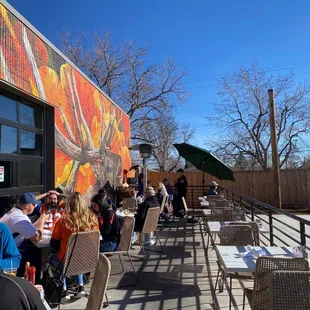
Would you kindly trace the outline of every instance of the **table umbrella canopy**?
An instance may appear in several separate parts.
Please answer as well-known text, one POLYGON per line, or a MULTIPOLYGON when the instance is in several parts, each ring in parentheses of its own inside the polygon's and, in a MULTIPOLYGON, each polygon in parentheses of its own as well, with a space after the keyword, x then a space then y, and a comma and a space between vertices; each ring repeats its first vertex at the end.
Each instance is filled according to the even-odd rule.
POLYGON ((184 158, 198 169, 203 171, 221 180, 228 180, 235 181, 232 170, 220 160, 210 152, 202 148, 197 147, 186 143, 182 143, 180 144, 174 144, 174 145, 178 151, 180 156, 184 158))

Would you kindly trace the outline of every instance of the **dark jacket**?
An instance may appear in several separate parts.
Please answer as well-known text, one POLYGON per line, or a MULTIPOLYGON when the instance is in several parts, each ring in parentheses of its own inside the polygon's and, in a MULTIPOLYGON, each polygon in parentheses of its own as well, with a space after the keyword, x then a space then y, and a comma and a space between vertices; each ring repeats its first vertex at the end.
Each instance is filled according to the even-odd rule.
POLYGON ((46 310, 46 309, 40 297, 39 291, 29 282, 21 278, 5 274, 0 273, 0 283, 1 299, 0 309, 4 309, 33 310, 46 310))
POLYGON ((114 243, 119 243, 120 241, 120 236, 121 222, 120 218, 116 215, 114 210, 113 209, 109 209, 101 215, 98 219, 100 232, 104 241, 110 241, 114 243))
POLYGON ((217 191, 214 189, 216 188, 210 187, 207 193, 206 192, 206 196, 214 195, 218 195, 217 191))
POLYGON ((177 196, 180 197, 186 197, 187 189, 187 180, 185 175, 182 175, 182 176, 178 178, 177 183, 176 181, 175 186, 177 190, 177 196))
POLYGON ((160 206, 158 200, 156 196, 150 196, 152 197, 148 197, 142 202, 144 203, 139 204, 138 208, 137 213, 135 216, 135 230, 141 230, 143 227, 147 213, 149 208, 159 207, 160 206))

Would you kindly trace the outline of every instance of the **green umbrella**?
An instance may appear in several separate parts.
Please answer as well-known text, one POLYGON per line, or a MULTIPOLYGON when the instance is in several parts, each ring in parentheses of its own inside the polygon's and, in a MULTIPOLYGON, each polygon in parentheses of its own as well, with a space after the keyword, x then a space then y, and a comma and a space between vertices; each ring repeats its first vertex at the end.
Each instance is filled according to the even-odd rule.
POLYGON ((179 144, 174 144, 174 145, 178 151, 180 156, 184 158, 198 169, 208 173, 213 176, 221 180, 228 180, 235 181, 232 170, 220 160, 209 151, 186 143, 179 144))

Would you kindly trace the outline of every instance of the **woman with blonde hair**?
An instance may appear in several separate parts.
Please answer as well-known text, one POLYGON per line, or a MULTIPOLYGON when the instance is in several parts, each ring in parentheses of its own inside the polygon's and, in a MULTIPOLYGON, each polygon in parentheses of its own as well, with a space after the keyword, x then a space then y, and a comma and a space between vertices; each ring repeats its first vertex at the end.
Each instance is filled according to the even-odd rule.
MULTIPOLYGON (((51 255, 49 259, 53 269, 57 268, 57 274, 61 273, 63 267, 62 263, 65 256, 69 238, 72 233, 90 231, 99 229, 98 225, 98 221, 96 217, 88 208, 83 199, 82 195, 78 192, 71 193, 66 201, 65 213, 62 218, 57 221, 51 238, 50 244, 53 249, 59 251, 51 255)), ((74 277, 77 285, 77 289, 73 297, 78 298, 85 296, 85 293, 83 279, 83 275, 81 274, 74 277)), ((71 298, 68 293, 65 279, 64 281, 63 292, 61 301, 64 302, 70 300, 71 298)))

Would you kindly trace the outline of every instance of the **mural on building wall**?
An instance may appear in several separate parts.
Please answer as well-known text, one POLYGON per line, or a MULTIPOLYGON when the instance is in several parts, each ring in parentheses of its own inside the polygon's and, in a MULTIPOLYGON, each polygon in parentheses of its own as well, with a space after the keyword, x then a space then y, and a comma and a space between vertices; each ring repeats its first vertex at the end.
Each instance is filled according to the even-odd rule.
POLYGON ((108 180, 114 184, 121 182, 122 170, 130 168, 130 153, 128 149, 130 136, 130 120, 126 115, 76 70, 4 7, 0 3, 0 78, 13 85, 55 106, 55 184, 69 192, 73 190, 79 191, 88 196, 104 184, 108 180))

